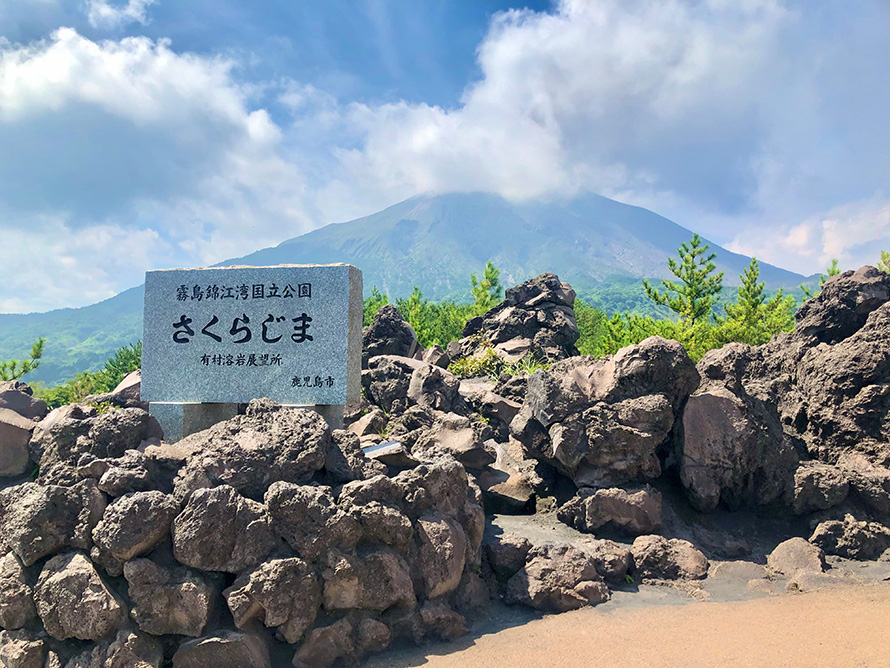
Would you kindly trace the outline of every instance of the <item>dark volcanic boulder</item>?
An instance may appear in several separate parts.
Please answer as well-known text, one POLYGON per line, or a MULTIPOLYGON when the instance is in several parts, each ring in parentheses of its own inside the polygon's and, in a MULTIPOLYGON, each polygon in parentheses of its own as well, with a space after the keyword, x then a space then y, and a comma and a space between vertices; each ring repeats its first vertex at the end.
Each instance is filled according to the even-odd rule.
POLYGON ((826 510, 842 503, 847 497, 849 489, 848 476, 841 468, 814 461, 801 462, 794 474, 794 485, 791 491, 790 505, 794 514, 801 515, 821 510, 826 510))
POLYGON ((161 668, 163 661, 163 653, 160 641, 152 636, 135 630, 122 629, 114 637, 79 654, 66 664, 65 668, 100 668, 124 666, 131 668, 161 668))
POLYGON ((767 563, 770 569, 778 573, 791 577, 799 570, 803 570, 820 573, 826 570, 825 553, 817 546, 800 537, 794 537, 779 544, 767 557, 767 563))
POLYGON ((656 490, 648 487, 632 492, 616 488, 596 490, 581 489, 577 495, 558 510, 557 515, 560 520, 582 532, 593 533, 604 527, 609 527, 628 534, 635 535, 650 534, 659 529, 661 524, 662 495, 656 490))
POLYGON ((128 449, 136 449, 143 441, 162 435, 157 422, 146 411, 139 408, 113 408, 102 412, 90 404, 72 404, 52 410, 35 428, 29 445, 33 461, 39 462, 42 480, 56 465, 76 466, 82 455, 87 454, 97 458, 113 458, 122 456, 128 449))
POLYGON ((180 511, 179 505, 173 497, 157 491, 147 491, 124 495, 109 505, 106 509, 102 519, 91 532, 95 546, 91 554, 94 561, 102 565, 111 576, 122 575, 124 563, 135 557, 148 552, 164 538, 169 535, 171 524, 180 511))
POLYGON ((843 521, 833 520, 824 521, 817 526, 809 540, 813 544, 823 549, 827 554, 836 555, 852 559, 867 560, 877 559, 882 553, 890 547, 890 528, 876 522, 857 521, 853 516, 848 514, 844 517, 843 521))
POLYGON ((87 403, 98 404, 106 403, 123 408, 134 407, 148 410, 148 402, 141 402, 141 370, 135 370, 127 375, 114 389, 109 392, 96 395, 89 395, 83 401, 87 403))
POLYGON ((36 423, 14 411, 0 407, 0 477, 15 477, 27 472, 32 465, 30 460, 29 447, 32 432, 36 423))
POLYGON ((70 552, 51 558, 44 566, 34 590, 34 597, 39 615, 49 635, 59 640, 72 639, 100 641, 121 625, 126 618, 127 612, 124 602, 105 582, 87 557, 77 552, 70 552))
POLYGON ((412 453, 417 459, 428 460, 442 454, 450 455, 467 468, 480 469, 494 461, 495 457, 484 448, 478 424, 466 417, 451 413, 447 413, 436 418, 430 429, 419 438, 412 449, 412 453))
POLYGON ((279 481, 271 486, 264 497, 273 529, 305 560, 313 562, 331 547, 353 548, 361 536, 361 529, 357 520, 338 506, 329 487, 317 485, 297 485, 279 481))
POLYGON ((890 275, 869 266, 865 266, 855 271, 847 271, 830 278, 822 287, 820 294, 804 303, 796 314, 797 323, 794 334, 803 340, 812 338, 814 342, 834 344, 851 336, 863 327, 872 313, 890 300, 890 275))
POLYGON ((22 628, 29 624, 37 615, 31 588, 28 584, 26 572, 19 559, 11 552, 0 558, 0 627, 11 630, 22 628))
POLYGON ((637 345, 621 349, 613 356, 600 358, 576 357, 553 365, 549 370, 536 372, 529 378, 525 404, 510 426, 512 435, 523 444, 531 455, 553 464, 579 486, 601 487, 655 479, 662 473, 657 451, 671 438, 673 428, 687 398, 700 381, 695 366, 679 343, 651 336, 637 345))
POLYGON ((271 668, 268 639, 263 635, 253 632, 221 631, 211 635, 183 642, 174 655, 172 662, 174 668, 271 668))
POLYGON ((0 634, 0 664, 6 668, 56 668, 44 663, 44 658, 46 654, 46 643, 44 638, 25 630, 15 631, 8 631, 2 630, 0 634))
POLYGON ((314 622, 321 603, 321 591, 317 577, 307 563, 297 558, 271 560, 238 578, 232 586, 223 593, 238 628, 245 629, 253 619, 259 619, 268 627, 277 628, 286 641, 292 644, 297 643, 314 622))
POLYGON ((45 401, 33 397, 33 389, 26 383, 18 381, 0 381, 0 409, 8 409, 29 420, 42 420, 49 411, 45 401))
POLYGON ((545 544, 531 550, 528 554, 526 564, 507 582, 507 603, 520 603, 540 610, 559 612, 575 609, 588 605, 595 605, 609 599, 610 592, 597 571, 594 559, 586 552, 573 546, 545 544))
POLYGON ((575 344, 580 335, 576 322, 574 310, 575 293, 569 284, 561 282, 556 274, 546 273, 506 290, 504 300, 488 312, 467 322, 460 341, 449 344, 448 353, 452 360, 471 356, 491 347, 502 359, 510 361, 529 358, 552 362, 578 354, 575 344))
POLYGON ((123 572, 128 584, 128 593, 133 605, 130 615, 142 630, 157 636, 168 634, 197 637, 201 635, 209 621, 219 589, 197 572, 181 566, 164 567, 144 557, 127 562, 124 566, 123 572))
POLYGON ((362 450, 359 438, 356 434, 345 430, 334 430, 332 434, 332 441, 325 458, 325 470, 329 481, 333 484, 341 484, 349 481, 366 479, 387 472, 386 465, 365 456, 362 450))
POLYGON ((774 404, 748 392, 746 386, 734 374, 738 368, 752 368, 759 352, 742 344, 730 344, 718 350, 708 351, 697 367, 703 379, 698 390, 688 399, 683 416, 684 439, 679 459, 681 480, 693 505, 703 511, 714 510, 721 501, 733 509, 745 504, 765 505, 783 497, 793 488, 793 476, 798 463, 794 439, 785 432, 774 404))
POLYGON ((707 558, 688 541, 677 539, 667 539, 660 536, 648 535, 636 538, 631 548, 636 574, 641 578, 664 579, 668 580, 679 579, 702 579, 707 576, 709 564, 707 558))
POLYGON ((238 573, 256 565, 264 559, 277 544, 265 506, 239 495, 236 490, 226 484, 212 489, 200 489, 192 494, 185 508, 174 521, 172 530, 174 555, 180 563, 202 570, 238 573))
POLYGON ((331 444, 331 432, 325 420, 315 411, 282 407, 267 399, 250 401, 246 413, 187 437, 177 444, 180 448, 193 451, 176 477, 174 494, 183 501, 195 490, 224 484, 232 487, 250 498, 261 499, 270 485, 277 481, 296 483, 308 482, 314 474, 325 466, 326 457, 331 444))
POLYGON ((409 406, 416 406, 423 409, 447 412, 463 408, 463 401, 459 394, 459 380, 450 372, 437 366, 416 359, 391 355, 385 355, 371 358, 368 363, 368 369, 362 373, 362 386, 371 402, 388 413, 402 412, 409 406))
POLYGON ((402 317, 398 310, 392 304, 385 304, 375 315, 371 324, 364 328, 362 334, 362 367, 367 368, 368 359, 380 355, 393 355, 413 358, 420 348, 416 334, 413 329, 402 317))
POLYGON ((693 503, 701 509, 712 509, 718 502, 765 504, 784 497, 797 514, 828 508, 844 500, 846 478, 849 494, 877 516, 890 521, 890 391, 886 382, 890 374, 890 276, 869 266, 830 278, 819 295, 804 304, 798 312, 795 332, 778 335, 765 345, 754 348, 735 343, 707 354, 698 365, 704 382, 688 402, 684 419, 685 443, 677 443, 682 479, 693 503), (797 450, 826 464, 837 464, 840 472, 808 464, 795 473, 797 450))
POLYGON ((26 483, 0 491, 0 551, 10 551, 17 555, 25 566, 30 566, 43 557, 54 554, 65 548, 89 549, 92 545, 91 532, 102 517, 106 504, 103 494, 97 490, 94 480, 86 480, 72 487, 63 487, 52 485, 42 486, 35 483, 26 483))

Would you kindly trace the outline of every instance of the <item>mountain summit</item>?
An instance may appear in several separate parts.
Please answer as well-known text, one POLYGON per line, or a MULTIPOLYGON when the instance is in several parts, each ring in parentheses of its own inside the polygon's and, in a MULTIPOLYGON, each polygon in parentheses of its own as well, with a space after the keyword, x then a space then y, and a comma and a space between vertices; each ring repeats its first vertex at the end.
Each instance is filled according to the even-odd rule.
MULTIPOLYGON (((585 195, 562 202, 511 203, 496 195, 472 193, 416 196, 374 214, 348 222, 329 225, 277 245, 221 264, 273 265, 283 263, 315 263, 346 262, 362 268, 366 293, 373 285, 391 295, 407 295, 416 284, 430 299, 466 298, 470 273, 480 273, 488 259, 499 267, 504 285, 511 285, 550 270, 571 284, 580 293, 610 280, 634 278, 667 278, 666 258, 675 255, 680 244, 691 239, 692 231, 650 211, 595 195, 585 195)), ((735 285, 751 258, 729 251, 708 240, 727 285, 735 285)), ((762 263, 761 276, 769 288, 796 286, 805 279, 801 275, 762 263)))

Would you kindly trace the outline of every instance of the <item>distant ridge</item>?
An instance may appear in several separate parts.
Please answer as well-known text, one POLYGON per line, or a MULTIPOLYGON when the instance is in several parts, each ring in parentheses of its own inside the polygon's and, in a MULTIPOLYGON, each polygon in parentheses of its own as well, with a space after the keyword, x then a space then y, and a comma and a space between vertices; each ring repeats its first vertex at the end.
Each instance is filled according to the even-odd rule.
MULTIPOLYGON (((549 270, 572 284, 581 296, 609 284, 634 282, 642 278, 667 278, 666 258, 675 255, 679 244, 690 239, 693 232, 653 212, 595 195, 584 195, 567 201, 514 204, 492 194, 419 195, 357 220, 330 225, 239 258, 230 259, 219 265, 347 262, 362 268, 366 295, 374 285, 394 298, 408 295, 416 284, 429 299, 469 299, 469 274, 481 272, 486 261, 492 259, 501 270, 502 284, 509 286, 549 270)), ((48 338, 43 363, 28 379, 52 384, 85 370, 97 370, 116 349, 141 338, 143 290, 140 286, 88 307, 33 314, 0 314, 0 359, 24 356, 38 336, 48 338)), ((731 252, 709 241, 712 251, 716 252, 718 269, 726 272, 725 285, 735 285, 751 258, 731 252)), ((791 288, 811 279, 761 262, 761 277, 769 288, 791 288)))
MULTIPOLYGON (((510 285, 551 270, 582 293, 601 283, 618 278, 667 278, 666 257, 675 255, 680 244, 690 239, 693 232, 651 211, 591 194, 563 202, 513 204, 496 195, 472 193, 416 196, 374 214, 348 222, 330 225, 222 264, 277 264, 287 262, 348 262, 362 268, 366 290, 375 285, 388 294, 407 295, 416 284, 432 299, 462 298, 468 294, 468 275, 479 272, 489 258, 501 269, 503 284, 510 285)), ((726 272, 725 285, 738 285, 738 277, 751 260, 708 241, 717 255, 718 269, 726 272)), ((771 288, 796 286, 806 280, 804 276, 761 262, 761 279, 771 288)))

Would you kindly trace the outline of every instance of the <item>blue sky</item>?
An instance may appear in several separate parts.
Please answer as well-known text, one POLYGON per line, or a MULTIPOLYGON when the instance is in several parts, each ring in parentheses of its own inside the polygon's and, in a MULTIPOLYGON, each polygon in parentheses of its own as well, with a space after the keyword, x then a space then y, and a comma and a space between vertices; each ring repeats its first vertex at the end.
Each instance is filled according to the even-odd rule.
POLYGON ((890 4, 882 0, 745 0, 563 0, 559 2, 313 0, 252 3, 212 0, 7 0, 0 4, 0 235, 5 247, 0 313, 87 305, 140 282, 146 268, 205 265, 278 242, 322 225, 366 215, 419 192, 488 191, 512 199, 568 197, 588 190, 653 210, 738 251, 809 275, 837 256, 848 268, 876 260, 880 248, 890 249, 890 79, 890 4))

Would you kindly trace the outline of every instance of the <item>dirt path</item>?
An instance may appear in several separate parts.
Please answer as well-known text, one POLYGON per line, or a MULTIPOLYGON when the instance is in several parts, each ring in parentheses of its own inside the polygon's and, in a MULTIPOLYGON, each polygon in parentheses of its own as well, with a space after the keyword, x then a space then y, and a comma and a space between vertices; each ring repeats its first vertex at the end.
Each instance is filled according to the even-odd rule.
POLYGON ((890 583, 848 586, 810 593, 747 601, 620 609, 607 612, 592 608, 547 617, 476 638, 470 646, 420 648, 367 663, 372 668, 419 666, 440 667, 540 668, 620 666, 624 667, 773 666, 875 666, 890 667, 890 583))

